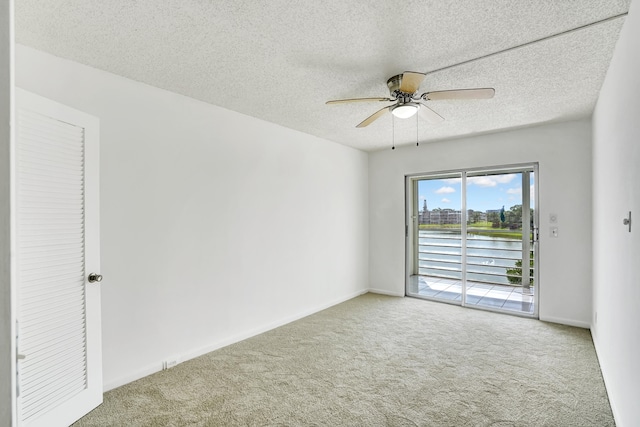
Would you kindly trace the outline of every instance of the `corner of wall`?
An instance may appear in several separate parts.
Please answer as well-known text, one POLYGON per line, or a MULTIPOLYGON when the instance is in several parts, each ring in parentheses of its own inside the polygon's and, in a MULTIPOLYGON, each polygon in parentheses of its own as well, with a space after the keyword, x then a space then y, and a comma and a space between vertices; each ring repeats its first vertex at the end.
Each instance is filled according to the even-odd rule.
POLYGON ((11 234, 11 217, 12 153, 13 86, 14 72, 13 0, 0 2, 0 425, 10 426, 15 424, 15 351, 13 301, 12 284, 11 247, 12 243, 11 234))
POLYGON ((591 316, 591 333, 615 420, 618 425, 636 425, 640 417, 640 372, 634 367, 640 354, 640 341, 635 339, 640 315, 638 308, 640 293, 635 268, 640 255, 640 242, 635 235, 640 229, 632 224, 631 234, 621 222, 629 211, 640 213, 640 188, 636 184, 640 179, 640 174, 637 166, 640 162, 640 153, 637 136, 640 132, 640 123, 637 118, 640 113, 640 83, 636 77, 640 72, 640 19, 637 2, 633 2, 621 32, 594 111, 592 122, 593 144, 593 169, 592 173, 593 191, 592 205, 593 227, 592 273, 593 279, 593 304, 591 316))

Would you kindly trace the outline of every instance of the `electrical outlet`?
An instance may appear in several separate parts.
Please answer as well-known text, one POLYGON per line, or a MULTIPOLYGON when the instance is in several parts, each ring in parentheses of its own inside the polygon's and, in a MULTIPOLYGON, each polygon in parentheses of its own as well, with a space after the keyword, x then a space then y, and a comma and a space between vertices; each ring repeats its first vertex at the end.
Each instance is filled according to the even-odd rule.
POLYGON ((558 236, 558 227, 550 227, 550 237, 557 238, 558 236))
POLYGON ((176 358, 173 358, 163 361, 163 370, 166 370, 176 366, 179 362, 179 358, 178 357, 174 357, 176 358))

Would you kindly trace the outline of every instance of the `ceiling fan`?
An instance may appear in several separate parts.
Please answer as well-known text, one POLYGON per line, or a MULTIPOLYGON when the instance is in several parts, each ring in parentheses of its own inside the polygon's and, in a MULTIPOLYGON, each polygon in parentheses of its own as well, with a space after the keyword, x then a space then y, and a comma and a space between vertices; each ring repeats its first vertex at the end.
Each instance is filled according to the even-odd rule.
POLYGON ((418 89, 427 74, 415 72, 405 71, 388 79, 387 84, 391 96, 387 98, 357 98, 326 101, 326 104, 336 104, 358 102, 395 102, 379 110, 364 120, 355 127, 360 128, 365 127, 389 111, 397 118, 408 118, 419 112, 424 119, 431 123, 441 122, 445 119, 426 105, 424 101, 472 99, 488 99, 493 97, 496 89, 490 88, 479 88, 437 91, 418 94, 418 89))

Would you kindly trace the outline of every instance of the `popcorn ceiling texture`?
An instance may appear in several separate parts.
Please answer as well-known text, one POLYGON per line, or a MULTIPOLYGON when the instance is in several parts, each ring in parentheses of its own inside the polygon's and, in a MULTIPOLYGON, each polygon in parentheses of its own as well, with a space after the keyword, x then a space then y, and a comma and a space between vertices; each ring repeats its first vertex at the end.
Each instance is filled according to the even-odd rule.
MULTIPOLYGON (((381 107, 378 103, 325 106, 329 99, 388 95, 386 79, 405 70, 426 72, 505 49, 626 12, 631 0, 565 1, 552 0, 482 1, 472 0, 373 2, 330 0, 319 2, 206 0, 63 0, 44 2, 37 0, 16 0, 16 42, 138 81, 363 150, 375 150, 391 146, 391 114, 366 128, 357 130, 354 126, 381 107)), ((419 122, 420 142, 589 116, 592 112, 624 18, 619 18, 574 33, 428 76, 421 87, 422 91, 477 87, 495 87, 497 96, 491 100, 431 102, 431 106, 447 120, 437 125, 419 122)), ((403 144, 416 143, 416 123, 414 118, 396 122, 396 143, 403 144)))

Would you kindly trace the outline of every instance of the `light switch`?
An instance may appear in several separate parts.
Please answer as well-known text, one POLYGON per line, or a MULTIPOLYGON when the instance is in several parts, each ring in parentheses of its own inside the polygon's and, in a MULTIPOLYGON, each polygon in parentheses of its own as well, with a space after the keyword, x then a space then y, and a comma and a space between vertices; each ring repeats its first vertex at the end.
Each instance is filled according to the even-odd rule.
POLYGON ((557 238, 558 236, 558 227, 550 227, 550 237, 557 238))

